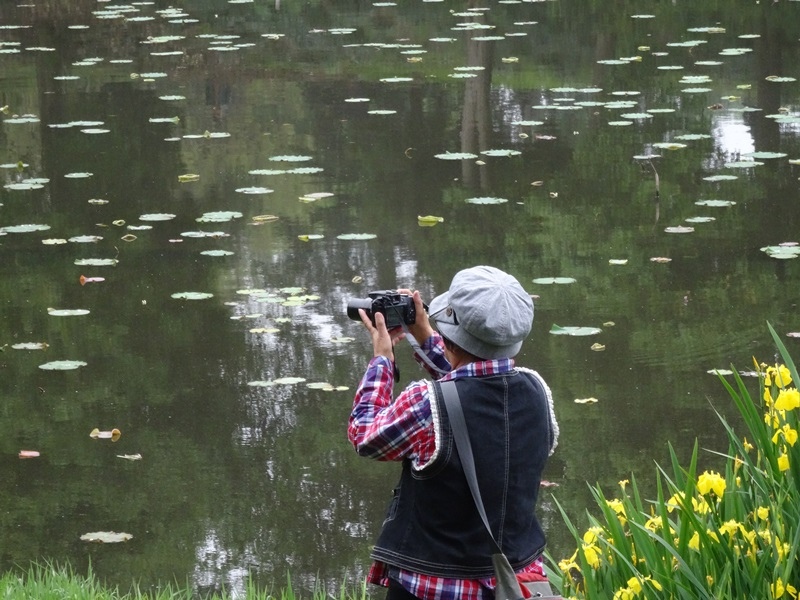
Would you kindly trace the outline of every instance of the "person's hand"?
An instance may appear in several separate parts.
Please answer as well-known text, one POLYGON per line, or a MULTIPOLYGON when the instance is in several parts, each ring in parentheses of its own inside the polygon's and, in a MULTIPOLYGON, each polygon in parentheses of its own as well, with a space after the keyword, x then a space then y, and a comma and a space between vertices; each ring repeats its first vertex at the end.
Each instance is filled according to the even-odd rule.
POLYGON ((421 344, 431 336, 434 332, 429 320, 419 290, 412 291, 408 289, 398 289, 397 291, 402 294, 411 295, 414 302, 416 313, 416 319, 414 324, 408 326, 409 331, 418 343, 421 344))
POLYGON ((393 346, 405 337, 405 333, 400 328, 394 328, 390 332, 386 327, 383 313, 374 313, 375 325, 373 325, 366 313, 363 309, 359 309, 359 314, 364 325, 370 334, 373 345, 374 357, 383 356, 393 361, 393 346))

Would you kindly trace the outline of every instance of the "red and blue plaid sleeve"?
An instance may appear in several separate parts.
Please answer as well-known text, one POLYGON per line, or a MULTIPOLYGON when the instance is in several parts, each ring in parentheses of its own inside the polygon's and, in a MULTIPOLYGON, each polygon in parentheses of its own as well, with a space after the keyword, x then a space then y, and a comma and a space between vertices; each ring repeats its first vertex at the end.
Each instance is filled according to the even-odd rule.
POLYGON ((427 383, 415 382, 408 385, 393 403, 392 401, 393 381, 393 364, 387 357, 374 357, 370 362, 357 390, 349 420, 348 437, 359 455, 382 461, 397 461, 409 458, 423 465, 435 448, 431 413, 427 383))

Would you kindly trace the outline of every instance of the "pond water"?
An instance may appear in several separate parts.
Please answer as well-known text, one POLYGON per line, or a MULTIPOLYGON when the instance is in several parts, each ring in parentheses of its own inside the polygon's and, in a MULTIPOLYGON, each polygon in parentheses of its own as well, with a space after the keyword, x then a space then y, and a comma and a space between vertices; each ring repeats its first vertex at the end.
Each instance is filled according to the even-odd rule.
MULTIPOLYGON (((562 434, 539 508, 556 556, 570 552, 570 540, 552 497, 578 522, 591 502, 587 481, 614 491, 620 479, 653 480, 656 462, 666 463, 669 443, 685 458, 697 438, 702 448, 727 449, 716 411, 735 418, 715 369, 752 369, 752 358, 774 360, 768 321, 796 352, 800 271, 791 242, 798 242, 800 120, 800 2, 655 1, 425 2, 175 0, 146 2, 22 0, 0 4, 0 287, 0 449, 0 567, 45 559, 68 562, 125 588, 134 577, 145 588, 176 579, 200 592, 241 589, 249 574, 260 584, 283 581, 288 570, 299 588, 362 578, 398 466, 359 460, 345 440, 353 392, 372 351, 363 328, 345 316, 345 302, 379 288, 413 287, 430 300, 462 268, 484 262, 512 272, 535 298, 535 327, 517 362, 540 371, 554 390, 562 434), (125 543, 97 544, 79 539, 98 530, 131 534, 125 543), (120 429, 117 442, 89 434, 120 429), (38 450, 39 458, 19 460, 19 450, 38 450)), ((404 383, 422 376, 407 348, 398 358, 404 383)))

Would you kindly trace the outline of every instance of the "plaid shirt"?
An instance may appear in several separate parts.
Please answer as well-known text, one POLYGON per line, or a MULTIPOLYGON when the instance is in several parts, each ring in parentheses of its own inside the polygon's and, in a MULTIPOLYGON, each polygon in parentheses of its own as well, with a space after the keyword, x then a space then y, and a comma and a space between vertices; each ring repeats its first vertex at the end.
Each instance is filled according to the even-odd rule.
MULTIPOLYGON (((436 447, 428 384, 424 381, 411 382, 393 402, 394 371, 392 361, 385 357, 374 357, 370 362, 357 390, 349 422, 348 437, 359 455, 382 461, 401 461, 409 458, 416 469, 424 467, 435 455, 436 447)), ((387 587, 390 578, 398 582, 410 593, 423 600, 493 600, 494 579, 453 579, 410 572, 376 561, 371 567, 368 577, 368 582, 387 587)), ((448 373, 439 379, 445 381, 458 378, 506 373, 514 369, 514 359, 477 361, 453 370, 445 357, 443 339, 436 333, 421 345, 422 350, 435 365, 448 373)), ((542 558, 518 572, 528 580, 546 580, 542 558)), ((415 358, 434 377, 439 377, 415 354, 415 358)))

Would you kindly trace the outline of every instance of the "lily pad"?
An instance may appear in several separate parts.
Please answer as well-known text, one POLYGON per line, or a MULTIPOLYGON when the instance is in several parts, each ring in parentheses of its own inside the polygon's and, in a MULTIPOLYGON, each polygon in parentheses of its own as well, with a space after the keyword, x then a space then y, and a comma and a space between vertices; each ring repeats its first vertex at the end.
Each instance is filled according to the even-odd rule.
POLYGON ((92 532, 84 534, 79 538, 83 541, 102 543, 116 543, 125 542, 133 538, 132 534, 126 533, 119 533, 111 531, 99 531, 97 532, 92 532))
POLYGON ((371 240, 377 238, 377 234, 365 233, 351 233, 347 234, 341 234, 337 236, 337 239, 342 240, 354 240, 358 241, 363 240, 371 240))
POLYGON ((305 382, 307 378, 299 377, 282 377, 284 378, 275 379, 273 382, 274 384, 283 385, 292 385, 305 382))
POLYGON ((212 222, 227 222, 236 218, 240 218, 244 215, 240 212, 234 211, 216 211, 205 213, 196 219, 197 222, 203 222, 207 223, 212 222))
POLYGON ((546 285, 553 284, 569 284, 574 283, 577 281, 575 278, 567 277, 544 277, 542 278, 536 278, 532 280, 533 283, 546 285))
POLYGON ((740 168, 744 169, 749 168, 753 168, 757 166, 761 166, 765 163, 756 161, 751 160, 747 161, 740 161, 728 162, 724 164, 724 167, 729 168, 740 168))
POLYGON ((268 194, 274 192, 274 190, 268 188, 255 186, 251 187, 237 188, 235 191, 239 193, 250 194, 268 194))
POLYGON ((468 198, 464 201, 472 204, 485 205, 501 204, 509 202, 504 198, 494 197, 474 197, 468 198))
POLYGON ((516 156, 522 154, 521 151, 510 149, 492 149, 488 150, 482 151, 480 153, 487 156, 498 157, 503 157, 516 156))
POLYGON ((695 231, 693 227, 685 226, 670 226, 663 229, 667 233, 679 233, 677 234, 686 233, 691 233, 695 231))
POLYGON ((12 349, 25 350, 42 350, 46 349, 49 345, 44 342, 22 342, 20 343, 16 343, 11 346, 12 349))
POLYGON ((49 315, 54 316, 81 316, 89 314, 91 312, 87 309, 58 309, 48 308, 47 311, 49 315))
POLYGON ((66 178, 77 179, 84 178, 88 178, 93 176, 93 173, 89 172, 71 172, 73 173, 68 173, 63 176, 66 178))
POLYGON ((778 245, 776 246, 769 246, 760 248, 760 250, 764 252, 772 258, 780 259, 784 260, 797 258, 800 254, 800 245, 778 245))
POLYGON ((783 158, 787 156, 787 153, 776 152, 757 151, 741 155, 745 157, 759 160, 764 159, 768 159, 783 158))
POLYGON ((279 162, 302 162, 312 160, 313 158, 312 156, 300 155, 279 155, 268 158, 270 161, 279 162))
POLYGON ((209 250, 201 251, 200 254, 202 255, 215 257, 230 256, 235 253, 231 251, 218 249, 219 250, 209 250))
POLYGON ((144 214, 139 217, 139 220, 144 221, 150 222, 157 221, 167 221, 176 218, 176 214, 166 213, 147 213, 149 214, 144 214))
POLYGON ((439 154, 435 155, 435 158, 446 160, 466 160, 478 158, 478 155, 470 153, 456 152, 446 152, 439 154))
POLYGON ((73 264, 80 266, 114 266, 118 263, 118 259, 102 258, 89 258, 85 259, 76 259, 73 264))
POLYGON ((600 328, 585 326, 568 326, 564 327, 553 324, 550 331, 552 335, 586 336, 595 335, 602 332, 600 328))
POLYGON ((74 370, 87 365, 87 363, 83 361, 71 360, 60 360, 56 361, 53 361, 39 365, 39 368, 45 370, 74 370))
POLYGON ((173 293, 170 297, 176 299, 191 300, 204 300, 213 297, 213 293, 199 292, 181 292, 177 293, 173 293))
POLYGON ((738 179, 738 177, 733 175, 714 175, 708 176, 703 178, 703 180, 712 182, 729 181, 738 179))
POLYGON ((104 238, 102 236, 94 235, 83 235, 79 236, 74 236, 68 239, 69 242, 76 243, 95 243, 100 241, 104 238))
POLYGON ((44 187, 42 184, 34 182, 26 181, 21 181, 3 185, 3 188, 14 191, 21 191, 41 189, 44 187))
POLYGON ((699 200, 694 203, 699 206, 718 207, 727 207, 732 206, 736 204, 736 202, 727 200, 711 199, 706 200, 699 200))
POLYGON ((23 225, 6 226, 0 228, 0 233, 24 233, 48 230, 51 228, 49 225, 37 224, 21 224, 23 225))

